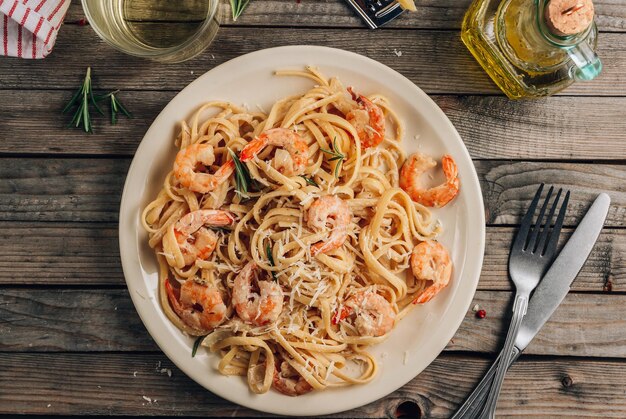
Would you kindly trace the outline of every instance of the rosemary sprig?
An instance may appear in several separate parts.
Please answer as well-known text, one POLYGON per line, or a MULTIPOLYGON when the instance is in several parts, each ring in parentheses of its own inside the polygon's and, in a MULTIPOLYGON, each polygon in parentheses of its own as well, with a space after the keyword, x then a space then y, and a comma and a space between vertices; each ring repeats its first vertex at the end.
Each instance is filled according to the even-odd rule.
POLYGON ((301 177, 305 180, 306 183, 312 186, 319 187, 319 185, 314 181, 312 177, 311 178, 307 178, 307 177, 303 175, 298 175, 301 177))
POLYGON ((249 2, 249 0, 230 0, 231 8, 232 9, 233 21, 236 21, 243 11, 247 6, 249 2))
POLYGON ((199 346, 203 340, 206 336, 206 335, 204 336, 199 336, 195 341, 193 347, 191 356, 193 357, 191 358, 195 357, 196 354, 199 346))
POLYGON ((335 168, 335 172, 334 174, 336 178, 339 178, 339 171, 346 157, 345 155, 340 152, 336 142, 336 137, 335 137, 332 144, 333 148, 332 150, 328 150, 320 148, 321 151, 328 154, 333 156, 327 160, 330 162, 337 161, 335 168))
MULTIPOLYGON (((268 244, 267 243, 266 250, 266 255, 268 259, 269 263, 271 267, 275 267, 275 263, 273 257, 271 246, 268 244)), ((272 276, 274 281, 277 281, 277 277, 275 272, 273 271, 271 271, 272 276)))
POLYGON ((128 118, 132 118, 132 114, 126 109, 116 96, 119 91, 119 89, 109 93, 105 95, 98 96, 96 100, 100 101, 110 97, 111 117, 111 124, 115 125, 117 121, 117 114, 121 112, 123 114, 128 118))
POLYGON ((239 195, 245 198, 248 198, 248 190, 252 187, 256 186, 256 183, 252 179, 248 169, 246 165, 242 163, 236 153, 229 148, 227 148, 235 164, 235 169, 236 191, 239 195))
POLYGON ((65 113, 75 106, 77 108, 69 125, 70 126, 80 127, 81 125, 85 132, 93 132, 89 107, 90 104, 93 105, 98 112, 103 115, 102 111, 99 107, 94 97, 92 88, 91 75, 91 71, 90 67, 87 67, 86 74, 82 84, 64 108, 62 113, 65 113))

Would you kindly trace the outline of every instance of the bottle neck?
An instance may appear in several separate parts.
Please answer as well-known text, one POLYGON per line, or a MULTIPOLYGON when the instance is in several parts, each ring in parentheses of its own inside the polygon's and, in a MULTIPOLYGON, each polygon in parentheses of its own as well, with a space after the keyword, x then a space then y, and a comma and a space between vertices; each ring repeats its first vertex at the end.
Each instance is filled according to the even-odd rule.
POLYGON ((544 39, 549 43, 555 46, 566 49, 574 47, 587 39, 591 32, 593 27, 593 21, 583 30, 577 33, 570 35, 560 35, 553 32, 547 23, 546 9, 550 0, 534 0, 535 4, 536 20, 535 22, 539 32, 544 39))
POLYGON ((569 57, 575 65, 571 70, 571 76, 578 80, 590 81, 598 76, 602 69, 602 64, 599 58, 594 51, 588 40, 595 26, 591 15, 590 22, 585 29, 577 33, 570 35, 558 35, 553 32, 547 23, 546 8, 551 0, 535 0, 536 10, 537 27, 541 35, 548 43, 566 51, 569 57))

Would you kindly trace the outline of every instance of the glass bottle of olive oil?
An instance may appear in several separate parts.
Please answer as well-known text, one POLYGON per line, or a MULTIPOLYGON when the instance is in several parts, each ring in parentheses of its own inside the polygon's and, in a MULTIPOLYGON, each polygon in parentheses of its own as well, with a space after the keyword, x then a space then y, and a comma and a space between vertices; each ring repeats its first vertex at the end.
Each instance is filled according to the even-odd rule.
POLYGON ((594 12, 592 0, 474 0, 464 18, 461 37, 466 46, 498 86, 512 99, 547 96, 556 93, 578 80, 592 80, 601 72, 602 63, 595 53, 598 32, 593 19, 594 12))

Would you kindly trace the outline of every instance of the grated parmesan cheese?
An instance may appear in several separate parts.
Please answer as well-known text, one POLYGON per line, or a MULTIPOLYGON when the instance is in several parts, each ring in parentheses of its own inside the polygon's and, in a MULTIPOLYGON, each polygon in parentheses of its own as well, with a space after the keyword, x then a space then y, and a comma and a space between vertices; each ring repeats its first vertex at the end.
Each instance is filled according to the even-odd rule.
POLYGON ((308 307, 310 307, 314 306, 314 303, 319 296, 321 294, 326 291, 328 287, 328 283, 322 283, 324 284, 320 285, 319 284, 308 305, 308 307))

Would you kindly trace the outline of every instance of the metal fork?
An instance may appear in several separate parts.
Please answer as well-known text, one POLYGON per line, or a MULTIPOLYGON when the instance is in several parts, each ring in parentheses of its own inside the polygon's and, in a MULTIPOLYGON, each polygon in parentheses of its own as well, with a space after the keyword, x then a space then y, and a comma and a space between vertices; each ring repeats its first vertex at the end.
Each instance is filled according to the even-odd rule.
POLYGON ((569 198, 569 190, 565 196, 554 227, 550 228, 555 213, 563 190, 559 190, 546 218, 544 218, 554 187, 550 187, 534 225, 532 221, 542 193, 544 185, 541 184, 526 214, 522 220, 520 228, 513 243, 509 259, 509 272, 517 290, 513 306, 513 315, 500 360, 485 406, 480 417, 492 419, 495 415, 497 401, 508 366, 514 354, 512 350, 521 323, 527 309, 530 294, 535 288, 555 257, 556 253, 556 248, 569 198))

